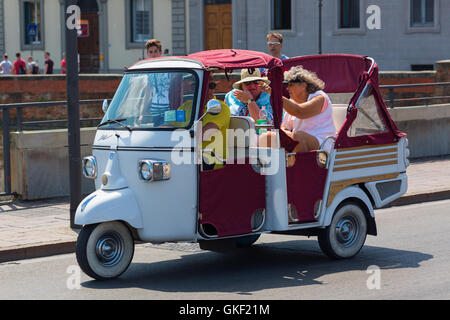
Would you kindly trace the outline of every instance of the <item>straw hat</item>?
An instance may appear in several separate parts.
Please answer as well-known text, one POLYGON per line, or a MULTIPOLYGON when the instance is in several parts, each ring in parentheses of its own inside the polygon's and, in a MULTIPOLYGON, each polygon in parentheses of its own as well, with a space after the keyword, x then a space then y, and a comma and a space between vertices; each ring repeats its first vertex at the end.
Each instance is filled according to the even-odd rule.
POLYGON ((256 68, 257 69, 242 69, 241 72, 241 80, 236 82, 233 84, 233 88, 241 90, 242 84, 242 83, 256 81, 262 81, 268 84, 270 84, 270 82, 267 77, 261 77, 260 71, 256 68))

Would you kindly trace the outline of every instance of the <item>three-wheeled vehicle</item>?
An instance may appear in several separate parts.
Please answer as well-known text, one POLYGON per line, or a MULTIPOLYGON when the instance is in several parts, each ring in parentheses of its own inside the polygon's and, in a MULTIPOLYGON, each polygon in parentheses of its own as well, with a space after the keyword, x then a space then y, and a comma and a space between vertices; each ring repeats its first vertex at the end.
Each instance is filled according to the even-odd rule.
POLYGON ((76 252, 78 263, 86 274, 97 279, 110 279, 121 275, 128 267, 133 258, 135 242, 198 242, 202 249, 211 250, 252 245, 262 233, 317 236, 320 247, 326 255, 336 259, 350 258, 356 255, 363 246, 367 235, 377 235, 374 211, 404 194, 407 188, 408 142, 404 133, 398 131, 387 110, 378 87, 378 67, 372 58, 354 55, 319 55, 298 57, 282 61, 261 52, 223 49, 200 52, 182 57, 166 57, 143 60, 128 68, 99 126, 93 145, 93 155, 83 159, 83 174, 95 180, 96 190, 81 202, 76 212, 75 223, 83 226, 78 238, 76 252), (278 132, 279 148, 258 148, 254 121, 248 117, 231 116, 229 129, 245 134, 242 140, 237 135, 227 139, 230 149, 224 167, 206 171, 199 159, 208 150, 199 148, 199 121, 205 114, 218 112, 216 107, 206 111, 209 83, 215 71, 221 70, 227 73, 243 68, 265 68, 272 87, 273 130, 278 132), (333 104, 333 115, 338 135, 325 140, 317 151, 291 153, 296 143, 279 129, 282 118, 283 72, 298 65, 315 72, 326 84, 324 91, 329 94, 348 93, 353 94, 347 104, 333 104))

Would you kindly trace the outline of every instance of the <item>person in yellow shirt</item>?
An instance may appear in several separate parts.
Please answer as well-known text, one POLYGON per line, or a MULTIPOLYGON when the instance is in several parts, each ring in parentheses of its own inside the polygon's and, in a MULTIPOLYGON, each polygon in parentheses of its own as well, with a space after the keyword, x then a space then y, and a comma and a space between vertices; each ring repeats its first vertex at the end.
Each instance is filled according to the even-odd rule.
POLYGON ((224 164, 221 160, 225 161, 227 154, 227 141, 226 132, 229 127, 230 121, 230 109, 224 102, 212 98, 207 104, 215 104, 220 103, 221 107, 220 113, 216 114, 206 114, 202 120, 202 149, 208 149, 214 152, 217 157, 213 157, 206 152, 202 155, 204 160, 203 167, 204 170, 217 169, 223 167, 224 164))
MULTIPOLYGON (((208 154, 208 152, 203 153, 203 169, 208 170, 217 169, 223 167, 223 163, 219 159, 225 160, 227 156, 227 146, 226 131, 229 127, 230 121, 230 109, 224 102, 214 98, 214 90, 217 85, 213 82, 209 82, 208 99, 208 103, 215 99, 221 106, 221 112, 215 115, 211 114, 205 115, 202 120, 202 149, 207 149, 213 151, 217 158, 208 154)), ((177 109, 185 112, 185 122, 177 122, 177 127, 186 127, 189 123, 191 118, 192 104, 192 100, 188 100, 177 109)), ((204 108, 205 113, 208 108, 204 108)))

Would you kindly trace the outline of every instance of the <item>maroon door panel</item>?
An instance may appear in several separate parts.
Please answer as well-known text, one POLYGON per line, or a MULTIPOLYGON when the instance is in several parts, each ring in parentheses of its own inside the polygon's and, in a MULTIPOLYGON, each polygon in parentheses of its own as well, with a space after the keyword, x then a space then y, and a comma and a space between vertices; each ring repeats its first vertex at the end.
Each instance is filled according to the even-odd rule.
POLYGON ((243 234, 252 232, 251 220, 254 213, 260 209, 265 209, 265 177, 254 171, 250 164, 236 164, 234 165, 227 165, 219 169, 200 172, 200 189, 199 208, 201 215, 200 224, 205 225, 212 225, 217 231, 218 237, 243 234))
POLYGON ((298 223, 302 222, 315 221, 314 216, 314 211, 315 207, 323 197, 328 169, 320 167, 317 161, 317 151, 310 151, 312 152, 297 153, 295 163, 293 166, 286 169, 288 203, 296 212, 298 223))

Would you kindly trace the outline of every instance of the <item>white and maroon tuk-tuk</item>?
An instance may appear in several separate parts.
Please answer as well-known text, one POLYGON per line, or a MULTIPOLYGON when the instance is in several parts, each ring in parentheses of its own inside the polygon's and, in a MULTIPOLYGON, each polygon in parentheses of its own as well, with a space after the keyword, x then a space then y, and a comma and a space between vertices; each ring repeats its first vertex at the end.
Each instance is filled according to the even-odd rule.
MULTIPOLYGON (((77 242, 77 260, 85 273, 96 279, 109 279, 117 277, 127 269, 133 257, 135 242, 198 242, 203 250, 219 250, 252 245, 264 233, 317 236, 321 248, 326 255, 337 259, 354 257, 363 246, 367 235, 377 235, 374 211, 401 196, 407 190, 408 142, 405 134, 398 131, 385 106, 378 87, 378 67, 372 58, 353 55, 322 55, 298 57, 282 61, 261 52, 223 49, 200 52, 182 57, 165 57, 140 61, 128 69, 98 129, 93 145, 93 155, 82 160, 85 177, 95 179, 96 191, 85 198, 78 207, 74 223, 83 226, 77 242), (208 84, 214 71, 223 69, 226 73, 243 68, 266 68, 272 89, 271 100, 274 121, 273 130, 278 130, 282 119, 283 71, 298 65, 315 72, 326 84, 324 91, 329 94, 353 93, 347 104, 333 105, 333 114, 338 136, 327 138, 318 150, 292 154, 295 142, 279 130, 279 148, 257 148, 255 122, 249 117, 231 117, 230 130, 244 133, 244 140, 235 136, 227 139, 230 149, 224 167, 212 170, 203 170, 202 161, 196 161, 206 151, 196 147, 199 143, 197 134, 207 101, 208 84), (160 109, 153 99, 156 90, 164 90, 169 98, 168 109, 160 109), (151 106, 147 121, 142 121, 141 109, 147 105, 151 106), (189 100, 191 112, 179 112, 181 106, 189 100)), ((206 114, 218 111, 211 109, 206 114)))

